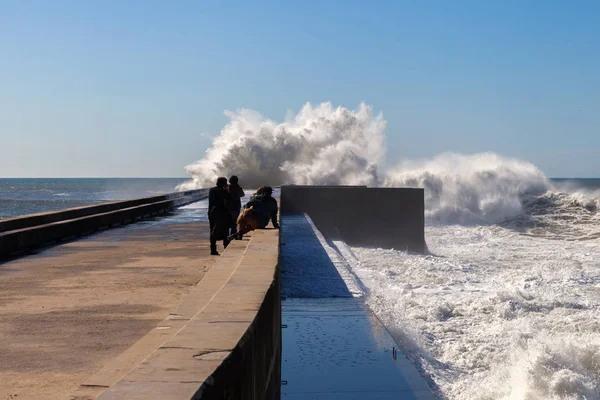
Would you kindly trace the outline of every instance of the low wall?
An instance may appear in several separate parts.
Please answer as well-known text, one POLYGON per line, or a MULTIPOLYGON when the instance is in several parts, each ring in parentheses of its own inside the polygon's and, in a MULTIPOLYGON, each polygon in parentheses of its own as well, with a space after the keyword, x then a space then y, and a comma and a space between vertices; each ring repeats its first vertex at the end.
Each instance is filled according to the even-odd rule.
POLYGON ((281 214, 308 214, 319 229, 327 238, 344 240, 349 245, 390 248, 413 251, 423 253, 426 249, 424 233, 424 190, 408 188, 375 188, 344 186, 281 186, 281 214))
POLYGON ((9 219, 1 222, 0 241, 0 258, 4 258, 16 253, 52 242, 83 235, 102 228, 135 221, 144 217, 165 212, 177 207, 205 198, 209 192, 205 189, 175 193, 167 195, 151 197, 77 208, 9 219))
POLYGON ((84 206, 66 209, 58 211, 32 214, 6 219, 0 220, 0 232, 21 229, 70 219, 79 218, 91 215, 105 213, 112 211, 163 201, 172 200, 185 197, 201 195, 207 195, 208 189, 195 190, 180 192, 176 192, 163 195, 109 202, 88 206, 84 206))
MULTIPOLYGON (((214 400, 227 399, 231 400, 246 399, 271 399, 276 400, 280 399, 281 377, 281 311, 280 274, 277 268, 269 288, 254 320, 228 357, 224 361, 205 382, 193 398, 197 399, 214 400)), ((273 265, 262 266, 272 270, 273 265)), ((234 282, 238 280, 235 276, 234 282)))
POLYGON ((70 396, 71 400, 95 399, 110 400, 139 398, 148 400, 221 399, 275 400, 280 398, 281 372, 281 318, 279 252, 279 231, 271 229, 253 231, 245 240, 232 242, 198 284, 175 311, 155 329, 97 374, 81 384, 79 389, 70 396), (138 363, 131 365, 131 354, 137 355, 138 363))

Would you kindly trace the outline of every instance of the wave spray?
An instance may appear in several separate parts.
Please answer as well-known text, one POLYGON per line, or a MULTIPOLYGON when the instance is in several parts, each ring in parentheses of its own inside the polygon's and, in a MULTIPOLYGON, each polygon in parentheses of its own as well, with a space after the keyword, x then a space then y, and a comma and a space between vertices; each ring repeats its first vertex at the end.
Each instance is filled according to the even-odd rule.
POLYGON ((385 121, 382 114, 374 114, 372 107, 361 104, 354 110, 342 107, 334 107, 327 101, 314 107, 308 102, 298 114, 289 116, 285 121, 280 123, 265 118, 255 111, 244 109, 234 112, 226 111, 230 121, 216 138, 202 159, 185 167, 193 179, 177 187, 181 190, 212 186, 217 176, 239 175, 247 187, 256 187, 267 184, 274 186, 283 184, 334 185, 356 185, 402 187, 425 187, 427 217, 446 222, 496 222, 519 215, 523 210, 523 202, 530 196, 539 196, 551 187, 542 172, 531 163, 505 158, 493 153, 469 155, 443 154, 428 160, 414 161, 402 161, 388 171, 380 171, 386 152, 385 121))

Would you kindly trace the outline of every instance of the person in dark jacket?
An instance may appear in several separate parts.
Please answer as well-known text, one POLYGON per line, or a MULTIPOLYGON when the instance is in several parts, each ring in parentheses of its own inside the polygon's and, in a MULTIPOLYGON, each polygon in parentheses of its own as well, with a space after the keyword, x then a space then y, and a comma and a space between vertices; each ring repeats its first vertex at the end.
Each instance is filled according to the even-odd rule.
MULTIPOLYGON (((237 176, 234 175, 229 178, 230 187, 229 191, 231 199, 228 205, 229 210, 232 220, 232 225, 230 235, 235 235, 237 232, 237 220, 240 213, 241 207, 241 200, 245 195, 244 191, 239 184, 239 180, 237 176)), ((238 236, 238 239, 242 238, 238 236)))
POLYGON ((257 213, 257 217, 259 221, 259 229, 265 228, 268 224, 270 220, 274 228, 279 229, 277 214, 278 212, 278 205, 276 199, 272 197, 273 189, 269 186, 265 186, 260 189, 260 194, 255 194, 245 206, 246 209, 252 207, 257 213))
POLYGON ((209 198, 208 213, 210 228, 210 245, 211 255, 220 255, 217 251, 216 242, 219 240, 223 240, 224 247, 228 247, 229 241, 227 238, 229 230, 231 226, 231 217, 228 208, 228 203, 230 200, 230 195, 228 190, 227 179, 224 177, 219 177, 216 182, 216 186, 209 190, 209 198))

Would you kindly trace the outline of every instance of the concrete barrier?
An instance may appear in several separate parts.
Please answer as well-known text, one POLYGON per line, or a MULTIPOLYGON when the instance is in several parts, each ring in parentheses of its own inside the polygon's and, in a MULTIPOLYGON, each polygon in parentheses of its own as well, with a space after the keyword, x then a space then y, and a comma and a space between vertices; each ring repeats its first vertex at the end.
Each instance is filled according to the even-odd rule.
POLYGON ((281 186, 281 214, 308 214, 323 234, 330 239, 340 239, 351 245, 400 249, 424 253, 426 249, 424 233, 424 189, 400 188, 374 188, 343 186, 290 186, 281 186))
MULTIPOLYGON (((265 278, 272 273, 272 279, 255 318, 231 353, 205 382, 193 398, 197 399, 212 400, 226 399, 230 400, 245 399, 253 400, 266 399, 278 400, 280 396, 281 380, 281 303, 280 274, 278 262, 274 265, 274 258, 263 264, 268 258, 259 255, 264 252, 273 254, 273 246, 278 244, 271 239, 271 244, 264 242, 265 236, 260 234, 255 240, 260 242, 260 247, 252 244, 247 255, 255 258, 254 266, 255 274, 249 268, 241 271, 246 277, 233 275, 231 285, 246 285, 254 283, 264 287, 268 280, 260 284, 260 273, 266 273, 265 278), (246 280, 253 274, 252 280, 246 280)), ((242 263, 248 262, 247 257, 242 263)))
POLYGON ((144 338, 96 375, 85 382, 68 399, 75 400, 155 399, 168 400, 197 399, 237 399, 259 400, 280 398, 281 320, 279 255, 279 230, 256 230, 247 239, 232 242, 192 292, 184 298, 178 309, 144 338), (131 365, 131 355, 137 355, 137 364, 131 365), (150 356, 139 357, 142 353, 150 356))
POLYGON ((5 230, 0 232, 0 258, 4 258, 19 252, 41 246, 45 244, 89 233, 101 228, 135 221, 144 217, 165 212, 177 207, 205 198, 208 192, 205 188, 201 190, 175 193, 167 195, 144 198, 78 208, 15 218, 2 221, 1 228, 5 230))
POLYGON ((27 228, 33 226, 42 225, 65 220, 79 218, 91 215, 106 213, 112 211, 163 201, 179 199, 179 198, 202 195, 201 196, 207 195, 208 189, 195 190, 171 193, 163 195, 108 202, 94 205, 71 208, 58 211, 32 214, 6 219, 0 220, 0 232, 27 228))

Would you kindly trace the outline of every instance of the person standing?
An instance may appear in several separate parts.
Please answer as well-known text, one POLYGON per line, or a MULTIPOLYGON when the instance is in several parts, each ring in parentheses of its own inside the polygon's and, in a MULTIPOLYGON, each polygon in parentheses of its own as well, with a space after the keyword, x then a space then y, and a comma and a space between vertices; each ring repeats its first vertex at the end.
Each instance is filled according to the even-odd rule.
POLYGON ((229 245, 229 241, 227 237, 229 229, 231 226, 231 216, 228 209, 228 203, 230 200, 230 196, 227 183, 227 178, 223 177, 219 177, 216 182, 216 186, 209 190, 209 198, 208 213, 210 228, 210 255, 220 255, 217 251, 216 242, 219 240, 223 240, 223 244, 225 248, 229 245))
MULTIPOLYGON (((237 232, 237 219, 240 213, 241 207, 241 200, 245 195, 244 191, 239 184, 239 180, 237 176, 234 175, 229 178, 230 187, 229 185, 229 191, 231 198, 229 204, 229 210, 232 220, 232 225, 230 235, 235 235, 237 232)), ((238 236, 238 240, 242 238, 238 236)))

